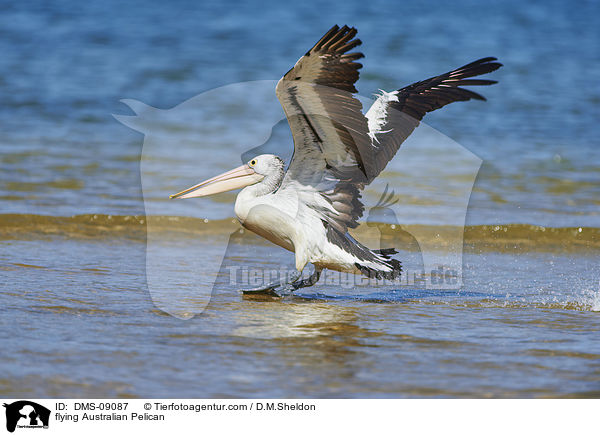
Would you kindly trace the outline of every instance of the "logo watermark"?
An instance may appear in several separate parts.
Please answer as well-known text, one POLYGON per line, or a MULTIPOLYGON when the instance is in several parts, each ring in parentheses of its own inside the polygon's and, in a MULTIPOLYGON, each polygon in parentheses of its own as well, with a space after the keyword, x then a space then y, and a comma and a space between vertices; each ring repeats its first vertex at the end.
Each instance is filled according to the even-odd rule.
POLYGON ((8 404, 4 404, 6 417, 6 427, 7 431, 12 433, 17 429, 35 429, 48 428, 51 411, 47 408, 35 402, 25 400, 21 400, 8 404))
MULTIPOLYGON (((140 169, 147 223, 146 279, 150 293, 157 307, 177 317, 189 318, 204 311, 217 285, 239 290, 261 285, 293 274, 294 268, 275 269, 257 264, 251 251, 242 260, 231 246, 237 224, 231 224, 236 195, 224 194, 220 197, 173 201, 166 200, 169 195, 234 166, 233 160, 244 163, 258 154, 273 153, 289 164, 293 153, 293 141, 280 104, 274 93, 276 81, 259 81, 233 84, 202 93, 168 110, 157 109, 134 100, 122 100, 135 112, 135 116, 114 115, 124 124, 144 134, 140 169), (159 216, 193 217, 168 232, 159 216), (230 232, 218 230, 215 221, 234 226, 230 232)), ((385 172, 368 185, 362 195, 364 224, 354 230, 352 236, 373 250, 394 248, 399 251, 394 257, 402 261, 402 274, 394 280, 375 279, 353 274, 325 269, 316 286, 343 289, 365 286, 421 286, 425 289, 460 289, 462 285, 462 259, 465 218, 474 181, 482 161, 462 146, 433 128, 421 123, 420 127, 404 142, 385 172), (420 254, 413 264, 406 263, 402 252, 407 243, 420 254)), ((300 204, 307 199, 300 190, 296 202, 285 210, 291 220, 296 219, 300 204)), ((334 186, 324 177, 310 183, 323 191, 334 186)), ((365 107, 371 106, 372 100, 357 96, 365 107)), ((342 165, 348 157, 340 154, 336 164, 342 165)), ((282 250, 273 244, 272 250, 282 250)))
MULTIPOLYGON (((375 278, 348 272, 341 272, 325 269, 322 273, 320 279, 313 286, 317 288, 324 288, 334 286, 344 289, 349 289, 361 287, 396 286, 396 287, 421 285, 429 289, 435 288, 442 289, 457 286, 459 274, 457 270, 444 269, 441 265, 438 268, 427 272, 423 269, 415 270, 403 270, 402 274, 395 279, 375 278)), ((226 266, 225 269, 229 272, 227 284, 233 287, 246 288, 253 288, 265 286, 274 281, 288 279, 296 273, 296 268, 285 268, 273 269, 255 268, 247 266, 226 266)))

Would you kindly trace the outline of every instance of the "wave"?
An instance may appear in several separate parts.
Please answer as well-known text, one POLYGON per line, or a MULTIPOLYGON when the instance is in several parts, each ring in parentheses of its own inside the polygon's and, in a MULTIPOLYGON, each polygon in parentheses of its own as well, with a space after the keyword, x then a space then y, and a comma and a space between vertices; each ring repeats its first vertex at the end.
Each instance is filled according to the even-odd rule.
MULTIPOLYGON (((462 228, 446 226, 416 225, 397 225, 374 222, 362 223, 353 233, 359 239, 368 244, 369 239, 376 237, 383 243, 397 243, 409 250, 418 248, 414 235, 418 234, 419 243, 427 241, 434 245, 447 246, 447 242, 463 235, 465 251, 502 251, 513 252, 524 251, 597 252, 600 248, 600 228, 590 227, 548 227, 526 224, 482 225, 473 225, 462 228)), ((236 219, 231 218, 216 220, 177 216, 152 216, 136 215, 132 216, 97 214, 86 214, 71 216, 57 216, 26 214, 0 214, 0 240, 28 240, 60 237, 67 238, 95 239, 122 238, 133 241, 145 241, 149 230, 155 236, 163 236, 168 238, 230 234, 239 230, 240 226, 236 219)))

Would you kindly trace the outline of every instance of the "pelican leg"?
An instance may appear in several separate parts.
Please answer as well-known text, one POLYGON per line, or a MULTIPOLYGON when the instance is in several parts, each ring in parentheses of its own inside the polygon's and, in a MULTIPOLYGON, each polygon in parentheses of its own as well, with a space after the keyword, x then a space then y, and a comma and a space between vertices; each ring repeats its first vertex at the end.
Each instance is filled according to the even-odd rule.
POLYGON ((277 297, 281 297, 281 293, 285 293, 287 291, 294 291, 296 288, 293 287, 296 281, 301 277, 302 273, 301 271, 294 271, 287 277, 283 277, 277 280, 270 282, 263 286, 254 289, 241 291, 243 294, 250 295, 268 295, 277 297))
POLYGON ((293 288, 292 292, 301 288, 308 287, 312 286, 318 282, 322 269, 315 266, 315 269, 313 274, 309 277, 300 281, 296 281, 292 283, 291 284, 293 288))

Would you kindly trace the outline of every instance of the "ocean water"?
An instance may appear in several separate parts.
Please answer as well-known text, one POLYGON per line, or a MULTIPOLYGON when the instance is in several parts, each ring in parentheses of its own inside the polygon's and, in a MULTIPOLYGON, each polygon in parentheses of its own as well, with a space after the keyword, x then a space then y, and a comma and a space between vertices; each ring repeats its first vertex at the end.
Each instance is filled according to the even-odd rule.
POLYGON ((0 4, 0 316, 2 345, 0 395, 8 397, 572 397, 600 397, 600 146, 600 88, 595 84, 600 73, 599 3, 502 1, 484 6, 465 0, 451 3, 323 2, 297 4, 229 2, 210 4, 187 1, 88 4, 70 1, 0 4), (489 101, 454 104, 427 116, 381 177, 365 190, 366 222, 356 234, 366 241, 396 246, 407 273, 425 269, 424 244, 445 250, 444 228, 460 228, 461 286, 454 289, 428 289, 421 276, 403 283, 344 283, 331 274, 316 286, 279 300, 255 300, 240 295, 252 279, 230 280, 231 267, 266 270, 292 266, 294 256, 245 232, 232 220, 235 192, 200 200, 168 201, 168 195, 268 150, 290 159, 292 139, 274 95, 274 83, 334 23, 358 28, 365 56, 357 87, 365 108, 378 89, 392 90, 486 56, 496 56, 505 66, 488 77, 500 83, 479 90, 489 101), (210 301, 172 283, 172 275, 212 261, 217 263, 209 278, 210 301), (194 258, 170 268, 147 270, 158 250, 167 259, 194 258), (387 185, 399 202, 381 211, 375 207, 387 185))

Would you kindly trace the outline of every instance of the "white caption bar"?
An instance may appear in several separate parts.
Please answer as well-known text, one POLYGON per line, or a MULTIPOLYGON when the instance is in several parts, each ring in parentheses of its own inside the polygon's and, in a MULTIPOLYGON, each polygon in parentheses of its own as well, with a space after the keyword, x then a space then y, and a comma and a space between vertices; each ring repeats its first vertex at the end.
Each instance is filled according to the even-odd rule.
POLYGON ((263 399, 240 400, 232 399, 125 399, 119 400, 79 399, 3 399, 5 406, 2 415, 3 430, 20 435, 35 434, 87 434, 126 433, 130 431, 146 434, 182 433, 208 431, 207 433, 281 434, 334 433, 354 434, 385 433, 449 433, 472 434, 541 433, 545 434, 584 433, 597 428, 597 412, 600 400, 444 400, 440 399, 414 400, 355 400, 301 399, 297 400, 263 399), (41 433, 33 429, 45 429, 41 433))

